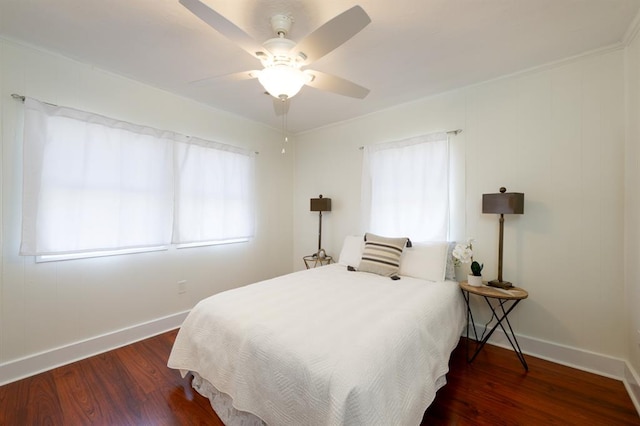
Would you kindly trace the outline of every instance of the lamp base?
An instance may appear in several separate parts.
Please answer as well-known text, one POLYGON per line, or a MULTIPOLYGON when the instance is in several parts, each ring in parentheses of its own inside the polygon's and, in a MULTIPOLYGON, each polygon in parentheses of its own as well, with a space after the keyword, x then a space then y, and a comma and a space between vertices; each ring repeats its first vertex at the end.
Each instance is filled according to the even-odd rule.
POLYGON ((504 289, 508 289, 513 287, 512 283, 505 281, 500 281, 496 279, 496 280, 489 281, 486 285, 504 289))

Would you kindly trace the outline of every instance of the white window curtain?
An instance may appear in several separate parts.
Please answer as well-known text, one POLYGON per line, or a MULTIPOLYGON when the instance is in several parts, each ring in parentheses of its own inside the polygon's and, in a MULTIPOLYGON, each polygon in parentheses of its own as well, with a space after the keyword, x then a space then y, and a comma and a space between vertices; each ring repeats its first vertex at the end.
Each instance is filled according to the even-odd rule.
POLYGON ((226 145, 218 144, 193 138, 187 143, 179 143, 175 145, 176 172, 176 194, 173 242, 179 244, 225 241, 236 239, 246 239, 254 236, 255 217, 254 212, 254 153, 226 145))
POLYGON ((362 185, 362 198, 364 230, 387 236, 406 236, 415 241, 447 240, 449 224, 449 146, 447 133, 443 132, 420 136, 404 140, 367 146, 364 150, 362 185))
POLYGON ((23 209, 22 238, 20 253, 24 255, 43 255, 157 246, 168 244, 171 238, 173 184, 172 161, 172 134, 69 108, 49 105, 27 98, 25 102, 23 209))
POLYGON ((253 182, 254 170, 253 153, 225 145, 190 138, 178 134, 124 122, 70 108, 54 106, 27 97, 25 103, 23 166, 23 213, 21 255, 58 255, 167 246, 172 242, 213 241, 253 237, 254 223, 253 182))

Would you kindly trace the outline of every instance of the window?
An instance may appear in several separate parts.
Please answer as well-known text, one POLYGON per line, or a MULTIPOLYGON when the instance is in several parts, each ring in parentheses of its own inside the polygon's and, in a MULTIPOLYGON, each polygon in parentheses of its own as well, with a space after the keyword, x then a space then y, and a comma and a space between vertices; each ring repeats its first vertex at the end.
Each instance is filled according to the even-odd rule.
POLYGON ((446 240, 448 236, 449 214, 449 154, 448 137, 446 133, 437 133, 394 142, 373 145, 365 147, 363 163, 363 209, 365 229, 374 233, 389 236, 407 236, 416 241, 446 240))
POLYGON ((173 242, 179 244, 186 244, 251 238, 254 232, 254 220, 253 207, 254 157, 246 154, 232 147, 194 139, 187 143, 176 143, 176 198, 175 211, 176 215, 173 242))
MULTIPOLYGON (((253 154, 240 149, 203 141, 192 143, 188 137, 120 121, 70 108, 49 105, 27 98, 25 102, 23 214, 21 255, 41 255, 152 248, 171 244, 175 230, 183 229, 182 221, 218 221, 219 211, 227 212, 232 204, 238 217, 253 217, 253 154), (184 199, 196 200, 205 194, 193 190, 196 184, 207 191, 215 186, 216 197, 202 201, 209 206, 198 215, 183 211, 184 199), (197 146, 199 159, 180 163, 185 146, 197 146), (200 170, 216 170, 202 181, 192 180, 201 178, 200 170), (232 193, 235 198, 227 200, 232 193)), ((199 234, 217 239, 247 238, 253 236, 253 221, 246 220, 236 227, 225 226, 223 235, 208 232, 199 234)))

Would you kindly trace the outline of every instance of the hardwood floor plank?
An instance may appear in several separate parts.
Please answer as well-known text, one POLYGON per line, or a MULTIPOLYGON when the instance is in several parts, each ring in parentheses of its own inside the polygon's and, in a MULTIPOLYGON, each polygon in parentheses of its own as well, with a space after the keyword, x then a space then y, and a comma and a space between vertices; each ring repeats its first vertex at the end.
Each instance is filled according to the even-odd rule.
MULTIPOLYGON (((205 425, 224 426, 215 414, 208 401, 191 388, 190 377, 182 378, 178 372, 165 366, 177 331, 173 330, 152 338, 0 387, 0 425, 14 426, 33 425, 205 425)), ((512 351, 488 345, 470 365, 466 362, 465 342, 463 338, 451 356, 447 384, 439 391, 433 403, 425 412, 422 425, 640 425, 640 419, 622 382, 527 356, 530 372, 526 372, 512 351)))
POLYGON ((100 412, 102 420, 110 424, 134 425, 139 424, 144 420, 141 415, 140 403, 144 400, 144 395, 139 386, 130 376, 118 358, 116 350, 92 357, 82 362, 81 369, 86 381, 86 391, 91 392, 96 400, 100 401, 100 412))
POLYGON ((31 408, 20 410, 24 415, 24 422, 30 424, 54 424, 62 419, 62 407, 56 391, 55 384, 51 374, 44 374, 35 377, 34 380, 22 393, 27 395, 26 404, 27 407, 33 407, 34 409, 31 408))
POLYGON ((104 417, 102 410, 101 402, 91 390, 91 386, 86 379, 88 377, 85 365, 78 365, 77 368, 62 368, 56 369, 51 372, 56 383, 56 390, 60 401, 61 407, 68 407, 64 409, 64 420, 70 424, 88 424, 95 423, 104 417))

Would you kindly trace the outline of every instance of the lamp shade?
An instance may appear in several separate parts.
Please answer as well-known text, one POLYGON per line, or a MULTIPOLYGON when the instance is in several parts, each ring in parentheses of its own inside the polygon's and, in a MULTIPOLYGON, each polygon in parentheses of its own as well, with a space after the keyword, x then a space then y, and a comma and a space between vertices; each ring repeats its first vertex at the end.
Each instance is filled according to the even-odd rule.
POLYGON ((320 212, 327 211, 331 211, 331 199, 329 198, 325 198, 324 199, 322 195, 319 195, 319 198, 314 198, 310 199, 310 211, 316 211, 320 212))
POLYGON ((283 64, 276 64, 267 67, 260 71, 258 78, 259 81, 268 93, 273 96, 280 99, 287 99, 292 97, 298 93, 304 84, 308 82, 310 77, 298 68, 283 64))
POLYGON ((524 214, 524 193, 514 193, 516 192, 507 193, 505 187, 500 188, 500 193, 487 194, 483 194, 482 201, 482 213, 505 214, 524 214))

